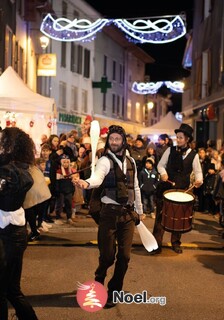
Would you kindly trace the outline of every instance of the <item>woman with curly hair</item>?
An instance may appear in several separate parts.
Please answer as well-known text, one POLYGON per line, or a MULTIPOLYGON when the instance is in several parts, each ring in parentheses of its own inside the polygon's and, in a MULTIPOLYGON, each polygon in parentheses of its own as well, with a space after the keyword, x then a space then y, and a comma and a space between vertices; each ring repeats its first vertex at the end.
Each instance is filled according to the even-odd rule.
POLYGON ((6 128, 0 132, 0 179, 1 183, 0 194, 0 234, 1 250, 0 254, 3 258, 0 275, 0 320, 8 320, 8 300, 16 311, 16 315, 19 320, 36 320, 38 319, 32 307, 22 292, 20 284, 21 280, 22 268, 24 251, 27 249, 27 233, 25 215, 24 210, 22 206, 27 192, 33 185, 33 180, 28 171, 29 165, 33 165, 35 160, 35 148, 33 140, 22 130, 16 127, 6 128), (9 174, 11 178, 7 181, 9 174))

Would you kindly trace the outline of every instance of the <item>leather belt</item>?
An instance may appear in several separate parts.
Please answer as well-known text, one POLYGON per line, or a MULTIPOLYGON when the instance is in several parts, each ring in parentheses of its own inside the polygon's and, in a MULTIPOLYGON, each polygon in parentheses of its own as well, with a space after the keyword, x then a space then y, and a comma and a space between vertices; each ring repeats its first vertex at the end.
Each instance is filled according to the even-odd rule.
POLYGON ((134 210, 134 205, 126 205, 108 204, 102 203, 103 207, 108 207, 110 209, 117 211, 117 214, 122 215, 130 213, 130 211, 134 210))

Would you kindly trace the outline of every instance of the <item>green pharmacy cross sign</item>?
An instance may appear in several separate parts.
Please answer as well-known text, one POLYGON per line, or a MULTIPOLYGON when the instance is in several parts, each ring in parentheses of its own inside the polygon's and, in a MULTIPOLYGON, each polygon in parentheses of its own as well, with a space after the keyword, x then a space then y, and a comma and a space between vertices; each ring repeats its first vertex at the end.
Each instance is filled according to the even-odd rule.
POLYGON ((107 77, 102 77, 101 80, 101 82, 92 82, 92 87, 95 88, 100 88, 102 93, 107 93, 107 89, 112 88, 112 86, 111 82, 109 82, 107 81, 107 77))

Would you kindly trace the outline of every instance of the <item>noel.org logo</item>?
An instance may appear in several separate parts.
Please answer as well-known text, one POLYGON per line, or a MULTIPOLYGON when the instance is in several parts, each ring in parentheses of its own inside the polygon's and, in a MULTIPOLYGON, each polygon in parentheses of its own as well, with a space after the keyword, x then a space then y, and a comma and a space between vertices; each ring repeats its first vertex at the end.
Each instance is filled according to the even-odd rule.
POLYGON ((77 294, 76 298, 79 305, 82 309, 88 312, 95 312, 101 310, 105 305, 107 301, 108 296, 106 288, 100 283, 96 281, 91 280, 86 282, 82 284, 82 283, 78 282, 78 287, 77 294))

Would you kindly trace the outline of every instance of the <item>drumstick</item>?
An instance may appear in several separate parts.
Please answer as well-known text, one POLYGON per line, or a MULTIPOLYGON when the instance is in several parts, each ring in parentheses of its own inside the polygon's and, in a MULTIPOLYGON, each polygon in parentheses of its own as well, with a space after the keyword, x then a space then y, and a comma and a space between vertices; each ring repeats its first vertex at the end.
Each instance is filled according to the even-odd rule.
POLYGON ((170 182, 168 183, 172 184, 172 186, 175 186, 175 182, 168 180, 165 181, 170 182))
POLYGON ((186 193, 193 189, 195 187, 194 183, 190 188, 183 192, 185 192, 186 193))
POLYGON ((97 120, 93 120, 91 123, 90 131, 91 147, 92 157, 92 161, 91 176, 95 175, 94 174, 95 168, 96 154, 98 141, 100 134, 100 129, 99 122, 97 120))

